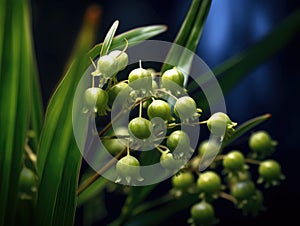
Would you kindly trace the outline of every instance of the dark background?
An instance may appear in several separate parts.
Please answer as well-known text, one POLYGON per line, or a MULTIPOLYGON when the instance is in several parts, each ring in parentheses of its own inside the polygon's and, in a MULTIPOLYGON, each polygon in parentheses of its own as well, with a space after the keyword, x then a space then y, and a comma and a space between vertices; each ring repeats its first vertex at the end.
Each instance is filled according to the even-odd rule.
MULTIPOLYGON (((234 121, 241 122, 253 117, 266 113, 271 113, 273 118, 255 129, 264 129, 270 132, 273 138, 279 142, 274 158, 282 164, 282 169, 287 179, 279 186, 265 191, 265 204, 267 211, 257 218, 243 217, 240 211, 234 209, 231 204, 221 202, 216 208, 216 213, 221 221, 219 225, 270 225, 277 222, 284 222, 288 224, 294 220, 298 223, 297 208, 300 193, 298 185, 299 175, 298 165, 300 158, 298 142, 300 137, 298 132, 299 124, 299 70, 299 46, 300 34, 286 46, 286 48, 250 73, 234 90, 225 97, 228 113, 234 121)), ((107 1, 86 1, 54 0, 50 1, 32 0, 34 39, 44 105, 46 105, 54 88, 62 75, 65 63, 68 58, 86 8, 92 3, 98 3, 102 8, 97 41, 102 42, 106 31, 117 18, 120 22, 117 34, 129 29, 145 25, 164 24, 168 26, 168 31, 155 38, 172 42, 188 9, 190 1, 162 1, 154 0, 140 1, 136 0, 128 1, 115 0, 107 1)), ((292 12, 300 7, 296 0, 291 1, 277 0, 224 0, 213 2, 197 53, 211 68, 219 64, 228 58, 246 49, 270 31, 292 12)), ((184 211, 175 215, 169 222, 181 222, 177 225, 183 225, 188 215, 188 211, 184 211)))

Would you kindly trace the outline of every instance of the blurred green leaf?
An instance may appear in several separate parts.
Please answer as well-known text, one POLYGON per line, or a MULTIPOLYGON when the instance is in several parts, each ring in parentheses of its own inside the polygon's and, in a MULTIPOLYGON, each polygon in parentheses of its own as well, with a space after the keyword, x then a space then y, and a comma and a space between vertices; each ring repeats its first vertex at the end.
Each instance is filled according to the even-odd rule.
MULTIPOLYGON (((91 43, 93 39, 93 34, 89 33, 83 33, 91 38, 84 38, 80 50, 72 64, 55 91, 49 103, 46 114, 45 121, 42 133, 40 146, 38 154, 38 170, 40 178, 39 190, 37 203, 38 221, 38 225, 73 225, 74 216, 76 205, 76 193, 81 156, 75 141, 72 128, 72 110, 73 98, 78 82, 90 64, 90 57, 94 58, 100 53, 101 45, 98 45, 87 54, 84 54, 91 43)), ((128 40, 129 44, 135 41, 142 41, 160 33, 166 30, 166 26, 160 26, 141 27, 120 35, 112 41, 111 49, 120 47, 124 45, 124 37, 128 40)))
POLYGON ((100 193, 102 192, 105 187, 107 183, 107 180, 103 177, 101 177, 99 178, 85 190, 80 194, 78 198, 78 202, 77 205, 80 206, 84 204, 86 202, 92 199, 100 193))
POLYGON ((30 110, 33 99, 30 91, 32 88, 31 84, 35 71, 33 59, 34 54, 32 49, 29 11, 27 1, 16 0, 14 1, 1 1, 0 10, 0 107, 0 127, 2 131, 0 134, 0 151, 1 149, 0 162, 0 225, 14 225, 18 193, 18 182, 23 160, 24 148, 27 131, 29 127, 30 110))
POLYGON ((249 120, 238 126, 235 131, 230 137, 230 138, 224 141, 222 145, 223 147, 227 146, 233 142, 244 134, 252 129, 256 126, 260 124, 271 117, 271 115, 269 114, 264 114, 266 115, 259 116, 249 120))
MULTIPOLYGON (((300 10, 297 10, 276 27, 276 28, 263 38, 244 52, 238 54, 227 60, 219 66, 212 70, 213 71, 218 80, 221 87, 225 95, 235 86, 252 70, 258 67, 262 63, 284 48, 300 31, 300 10)), ((209 85, 210 80, 209 77, 204 75, 199 77, 198 82, 209 85)), ((191 92, 195 91, 199 88, 196 82, 192 82, 188 85, 187 89, 191 92)))
MULTIPOLYGON (((141 225, 146 226, 158 225, 163 222, 167 219, 172 217, 175 214, 183 210, 188 208, 199 199, 198 195, 196 194, 194 195, 187 195, 182 197, 178 199, 174 199, 171 201, 166 203, 166 204, 158 206, 155 206, 152 210, 148 210, 139 214, 138 214, 132 218, 129 222, 124 225, 129 226, 137 226, 141 225)), ((171 219, 170 220, 172 223, 171 219)))

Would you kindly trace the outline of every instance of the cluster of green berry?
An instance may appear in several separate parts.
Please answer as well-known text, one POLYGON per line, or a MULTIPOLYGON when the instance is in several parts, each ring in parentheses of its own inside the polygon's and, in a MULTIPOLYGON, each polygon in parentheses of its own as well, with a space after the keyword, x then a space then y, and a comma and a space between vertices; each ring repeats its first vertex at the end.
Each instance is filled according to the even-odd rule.
MULTIPOLYGON (((199 173, 192 165, 187 170, 172 177, 172 182, 173 188, 172 193, 177 196, 190 193, 199 194, 200 201, 192 206, 190 210, 191 216, 189 220, 193 225, 212 225, 218 222, 215 216, 214 208, 212 203, 216 199, 220 197, 228 199, 234 203, 236 207, 242 210, 244 214, 249 214, 255 216, 264 209, 263 202, 263 194, 251 177, 250 164, 257 165, 258 177, 257 184, 264 183, 265 188, 272 186, 278 185, 280 181, 284 179, 284 175, 282 174, 280 164, 276 161, 268 158, 274 150, 275 142, 266 131, 258 131, 251 134, 249 141, 249 146, 251 150, 247 157, 240 151, 236 150, 232 150, 225 154, 219 154, 215 159, 214 164, 210 166, 213 168, 199 173), (221 172, 224 176, 222 181, 221 176, 217 173, 219 170, 213 170, 214 167, 216 169, 219 164, 222 168, 221 172), (195 182, 195 175, 198 175, 198 179, 195 182)), ((214 144, 205 140, 199 146, 198 151, 198 155, 191 160, 197 162, 202 158, 206 152, 209 152, 214 149, 214 144)))
POLYGON ((233 150, 226 154, 221 154, 223 141, 229 138, 234 134, 237 123, 233 122, 224 112, 217 112, 211 115, 208 120, 198 122, 202 111, 197 105, 194 99, 188 95, 184 85, 184 76, 181 70, 176 67, 167 70, 162 73, 156 72, 152 69, 144 69, 140 61, 139 66, 130 72, 127 79, 119 82, 116 75, 128 65, 128 57, 125 51, 115 50, 104 56, 100 56, 92 76, 92 87, 87 89, 84 95, 86 106, 93 115, 103 116, 113 109, 114 105, 118 105, 119 113, 123 114, 137 110, 138 115, 130 114, 130 119, 126 127, 122 126, 113 127, 114 131, 105 131, 100 138, 105 148, 114 156, 118 156, 118 160, 115 166, 116 172, 116 178, 115 182, 130 185, 137 185, 145 179, 140 171, 142 163, 136 150, 140 150, 151 142, 153 150, 157 150, 160 156, 157 160, 162 168, 176 175, 172 177, 172 193, 176 197, 191 193, 199 195, 200 201, 191 207, 191 217, 189 221, 194 225, 211 225, 218 222, 214 212, 213 201, 220 197, 226 198, 234 202, 238 208, 242 209, 244 213, 255 215, 263 209, 263 195, 252 180, 248 164, 258 164, 259 178, 256 183, 264 183, 266 187, 276 185, 284 178, 279 164, 274 160, 265 159, 275 151, 276 142, 263 130, 252 134, 249 140, 249 145, 252 151, 246 158, 241 151, 233 150), (210 132, 219 143, 204 141, 198 147, 198 154, 193 156, 195 148, 191 147, 190 140, 190 134, 182 129, 182 125, 195 127, 205 123, 210 132), (211 168, 221 162, 223 167, 224 181, 215 170, 209 169, 203 172, 199 172, 199 163, 209 155, 213 158, 211 168), (98 75, 99 79, 99 86, 95 88, 95 79, 98 75), (199 176, 195 183, 195 175, 199 176))

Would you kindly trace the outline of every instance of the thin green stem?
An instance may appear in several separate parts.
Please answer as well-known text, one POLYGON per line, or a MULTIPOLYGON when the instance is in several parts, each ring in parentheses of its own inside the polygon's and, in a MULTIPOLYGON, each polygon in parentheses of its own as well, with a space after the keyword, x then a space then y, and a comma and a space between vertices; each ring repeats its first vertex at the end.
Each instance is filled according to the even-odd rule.
POLYGON ((142 115, 142 102, 143 104, 142 100, 139 104, 139 116, 141 119, 142 115))
POLYGON ((237 200, 231 195, 227 193, 223 192, 221 192, 220 195, 220 197, 230 201, 234 204, 236 205, 237 204, 237 200))
POLYGON ((78 196, 92 184, 104 173, 112 167, 121 157, 126 151, 127 149, 127 147, 126 147, 113 158, 97 172, 80 185, 77 191, 77 196, 78 196))

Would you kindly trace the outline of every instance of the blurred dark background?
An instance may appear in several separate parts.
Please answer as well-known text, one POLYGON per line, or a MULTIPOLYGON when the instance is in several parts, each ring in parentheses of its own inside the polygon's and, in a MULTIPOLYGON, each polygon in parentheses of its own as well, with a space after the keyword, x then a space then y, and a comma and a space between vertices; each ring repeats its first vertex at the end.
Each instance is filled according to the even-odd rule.
MULTIPOLYGON (((233 90, 226 97, 227 112, 234 121, 241 122, 253 117, 266 113, 271 113, 273 118, 255 129, 263 129, 269 131, 274 139, 279 142, 274 158, 280 162, 287 179, 279 186, 265 191, 265 204, 267 211, 257 218, 245 217, 230 204, 222 202, 216 209, 217 215, 221 221, 219 225, 269 225, 276 222, 288 222, 297 221, 297 208, 293 208, 300 202, 298 182, 299 177, 297 165, 300 159, 299 148, 299 136, 298 129, 300 125, 299 120, 299 86, 300 76, 298 67, 299 63, 299 45, 300 35, 298 34, 283 50, 248 74, 246 78, 233 90)), ((189 7, 190 1, 152 0, 141 1, 135 0, 128 1, 114 0, 106 1, 32 0, 34 39, 44 105, 46 105, 54 88, 62 75, 65 63, 68 58, 85 11, 90 4, 95 3, 101 6, 102 10, 97 41, 102 42, 106 31, 117 18, 120 22, 117 33, 140 26, 156 24, 164 24, 168 26, 167 32, 154 38, 167 41, 173 40, 189 7)), ((223 0, 213 2, 197 53, 211 68, 221 63, 225 60, 249 47, 269 32, 292 12, 299 8, 299 1, 293 0, 288 1, 280 0, 223 0)), ((173 226, 176 221, 181 225, 185 224, 188 211, 176 214, 171 220, 173 226)))

